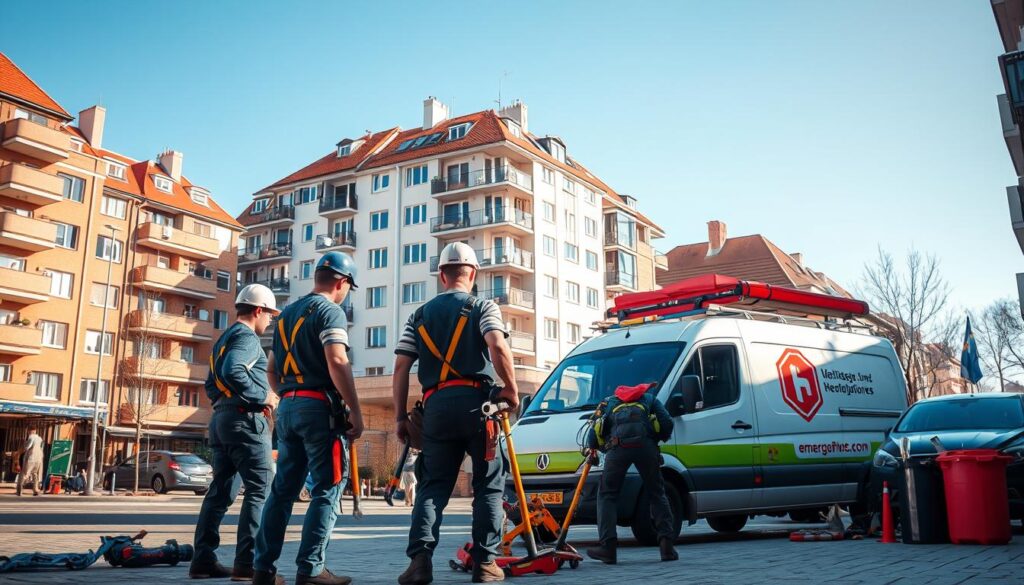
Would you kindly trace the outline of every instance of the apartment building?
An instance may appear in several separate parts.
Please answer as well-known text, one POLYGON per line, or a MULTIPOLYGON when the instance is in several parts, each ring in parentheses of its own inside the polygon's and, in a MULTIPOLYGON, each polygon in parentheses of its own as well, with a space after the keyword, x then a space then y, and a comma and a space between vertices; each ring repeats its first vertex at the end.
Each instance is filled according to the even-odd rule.
POLYGON ((663 230, 636 210, 635 198, 619 195, 569 155, 566 142, 555 136, 530 133, 527 106, 519 101, 505 108, 450 117, 446 105, 431 97, 424 101, 422 126, 411 129, 393 128, 339 141, 329 154, 256 193, 252 204, 237 218, 246 228, 244 244, 240 245, 239 271, 242 282, 262 282, 273 288, 282 304, 311 291, 314 265, 320 253, 336 249, 352 254, 360 267, 359 286, 347 303, 353 359, 361 399, 371 406, 369 428, 390 429, 390 377, 394 345, 408 316, 438 292, 437 254, 447 243, 461 240, 476 249, 481 266, 475 294, 497 302, 512 333, 510 341, 523 391, 532 392, 559 359, 591 333, 591 325, 602 318, 611 294, 655 288, 655 271, 664 266, 650 244, 663 230))
POLYGON ((200 388, 206 374, 204 363, 217 329, 226 327, 232 310, 236 254, 233 246, 242 227, 203 190, 182 176, 183 154, 171 151, 161 154, 157 162, 134 160, 104 148, 105 109, 95 106, 79 113, 78 122, 4 55, 0 54, 0 311, 0 450, 4 455, 2 473, 10 475, 10 453, 19 447, 29 425, 39 428, 48 443, 58 438, 74 440, 75 462, 86 460, 94 406, 98 403, 106 455, 129 452, 139 418, 150 446, 184 448, 201 440, 210 409, 200 388))

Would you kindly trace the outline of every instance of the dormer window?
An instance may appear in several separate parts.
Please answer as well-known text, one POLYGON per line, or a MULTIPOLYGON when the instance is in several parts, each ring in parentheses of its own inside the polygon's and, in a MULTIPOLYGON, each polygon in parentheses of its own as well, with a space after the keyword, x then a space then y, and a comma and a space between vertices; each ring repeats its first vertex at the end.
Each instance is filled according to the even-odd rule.
POLYGON ((566 158, 566 154, 565 147, 561 144, 551 139, 549 142, 551 154, 554 158, 560 162, 564 163, 566 158))
POLYGON ((153 178, 155 186, 160 190, 167 193, 171 193, 173 182, 167 177, 158 175, 154 175, 153 178))
POLYGON ((251 214, 259 214, 266 210, 268 202, 268 199, 259 199, 254 202, 251 214))
POLYGON ((199 205, 208 206, 209 193, 194 187, 189 190, 191 200, 199 205))
POLYGON ((448 129, 448 140, 451 141, 460 139, 464 137, 468 132, 470 128, 471 124, 469 123, 464 123, 453 126, 448 129))
POLYGON ((409 148, 413 143, 415 139, 408 139, 400 143, 400 144, 396 150, 396 152, 401 152, 409 148))
POLYGON ((127 169, 126 165, 108 160, 107 163, 107 175, 118 180, 125 181, 127 169))
POLYGON ((347 156, 351 153, 351 142, 350 144, 346 144, 338 147, 338 157, 342 157, 347 156))

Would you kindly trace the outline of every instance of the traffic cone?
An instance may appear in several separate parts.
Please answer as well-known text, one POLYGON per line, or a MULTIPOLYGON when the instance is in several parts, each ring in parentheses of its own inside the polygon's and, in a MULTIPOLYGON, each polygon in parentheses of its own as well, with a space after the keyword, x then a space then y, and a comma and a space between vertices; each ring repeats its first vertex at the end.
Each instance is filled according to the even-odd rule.
POLYGON ((883 482, 882 505, 882 536, 881 543, 896 543, 894 522, 892 512, 888 482, 883 482))

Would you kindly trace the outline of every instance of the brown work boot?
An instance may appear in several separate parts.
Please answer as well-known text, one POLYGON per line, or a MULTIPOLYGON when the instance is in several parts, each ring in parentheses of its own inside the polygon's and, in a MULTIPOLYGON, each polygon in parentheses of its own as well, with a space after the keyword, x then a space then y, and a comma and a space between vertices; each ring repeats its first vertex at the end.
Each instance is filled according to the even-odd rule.
POLYGON ((237 582, 253 581, 254 569, 251 565, 244 565, 234 564, 231 574, 231 580, 237 582))
POLYGON ((613 565, 617 563, 617 549, 615 545, 608 545, 610 546, 601 545, 600 547, 588 548, 586 551, 587 555, 592 559, 600 561, 605 564, 609 564, 613 565))
POLYGON ((398 585, 427 585, 431 583, 433 579, 432 574, 432 558, 430 554, 426 552, 420 552, 413 557, 407 569, 398 578, 398 585))
POLYGON ((352 582, 352 578, 345 576, 337 576, 325 567, 320 574, 314 577, 298 574, 296 576, 296 585, 348 585, 352 582))
POLYGON ((231 577, 233 572, 216 561, 211 564, 201 564, 191 563, 189 570, 189 577, 192 579, 215 579, 231 577))
POLYGON ((505 577, 504 571, 498 566, 496 562, 492 561, 485 563, 475 563, 473 567, 472 578, 472 583, 483 583, 503 581, 505 577))
POLYGON ((254 570, 252 576, 252 581, 253 585, 286 585, 286 581, 282 576, 271 571, 254 570))
POLYGON ((675 561, 679 558, 677 553, 674 548, 674 544, 673 539, 666 537, 659 538, 659 544, 661 559, 661 561, 675 561))

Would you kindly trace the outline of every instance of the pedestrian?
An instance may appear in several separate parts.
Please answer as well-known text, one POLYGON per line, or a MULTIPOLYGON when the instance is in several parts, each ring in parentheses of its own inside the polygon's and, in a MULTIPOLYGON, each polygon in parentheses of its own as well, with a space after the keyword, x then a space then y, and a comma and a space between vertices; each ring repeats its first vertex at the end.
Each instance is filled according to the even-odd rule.
POLYGON ((432 558, 438 543, 442 515, 456 482, 461 464, 467 453, 472 460, 474 497, 472 527, 473 582, 503 581, 504 573, 496 564, 503 517, 501 504, 505 480, 504 458, 495 454, 497 433, 491 442, 480 406, 491 398, 503 400, 515 409, 519 402, 511 352, 506 340, 508 333, 496 303, 471 296, 478 268, 475 250, 462 242, 446 245, 439 258, 440 281, 445 290, 411 315, 395 351, 393 394, 399 441, 408 442, 410 429, 406 413, 410 368, 418 361, 418 379, 425 392, 421 451, 416 467, 418 493, 413 507, 407 555, 412 561, 397 581, 403 585, 424 585, 432 581, 432 558), (495 372, 505 386, 499 390, 493 386, 495 372))
POLYGON ((413 507, 415 499, 415 492, 417 481, 415 473, 415 465, 418 458, 418 451, 410 449, 410 452, 403 467, 401 475, 401 488, 403 489, 405 496, 404 500, 406 507, 413 507))
POLYGON ((598 492, 598 525, 600 546, 586 549, 589 557, 607 564, 615 564, 617 560, 617 514, 619 494, 628 469, 635 466, 643 482, 643 486, 649 496, 650 510, 658 535, 661 561, 673 561, 679 559, 674 547, 675 536, 672 511, 665 493, 664 481, 660 469, 662 460, 658 443, 671 438, 674 423, 663 405, 651 390, 654 384, 642 384, 635 386, 619 386, 611 397, 598 407, 599 414, 588 436, 590 448, 606 451, 598 492))
POLYGON ((64 485, 64 490, 66 494, 70 494, 83 492, 87 483, 87 477, 84 469, 79 469, 77 473, 71 476, 64 485))
POLYGON ((325 566, 326 551, 336 521, 346 449, 342 439, 357 440, 362 434, 363 422, 348 355, 349 343, 345 313, 339 305, 356 285, 354 261, 347 254, 334 251, 323 254, 315 267, 313 292, 290 303, 278 318, 269 363, 271 386, 281 397, 277 415, 278 468, 263 515, 262 525, 256 544, 254 585, 269 585, 282 582, 275 565, 280 555, 294 503, 304 485, 307 469, 312 479, 311 500, 305 515, 296 561, 297 566, 296 585, 348 585, 350 577, 336 576, 325 566))
POLYGON ((21 471, 17 478, 16 494, 21 497, 24 484, 30 481, 34 496, 39 496, 42 479, 43 461, 44 457, 43 448, 43 441, 34 427, 30 427, 22 452, 22 460, 21 471))
POLYGON ((275 396, 270 393, 267 375, 267 357, 261 346, 259 336, 270 327, 273 317, 279 313, 273 292, 264 285, 252 284, 240 290, 235 302, 237 321, 224 332, 213 346, 205 389, 213 407, 213 415, 209 424, 209 433, 212 456, 213 476, 201 508, 195 532, 195 555, 188 571, 193 579, 230 577, 235 580, 248 580, 253 578, 254 547, 269 484, 272 477, 270 419, 275 396), (227 569, 218 562, 216 551, 220 543, 220 524, 239 491, 238 477, 244 486, 244 494, 238 522, 237 541, 232 569, 227 569))

